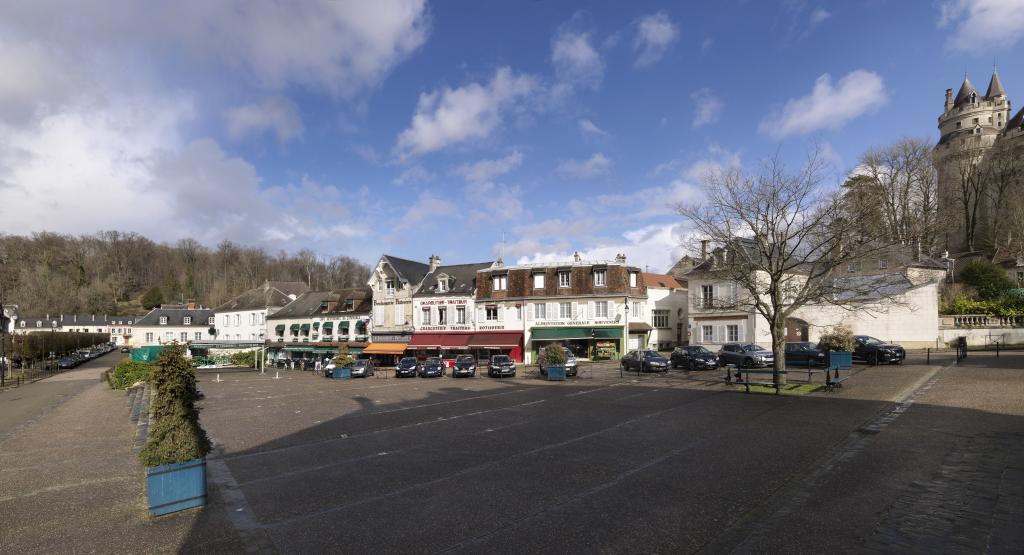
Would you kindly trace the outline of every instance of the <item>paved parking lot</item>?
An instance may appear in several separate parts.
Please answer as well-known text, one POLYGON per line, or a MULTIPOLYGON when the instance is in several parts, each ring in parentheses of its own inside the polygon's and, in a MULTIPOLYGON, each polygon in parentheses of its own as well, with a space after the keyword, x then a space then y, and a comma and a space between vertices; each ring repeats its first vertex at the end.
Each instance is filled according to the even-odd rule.
MULTIPOLYGON (((298 372, 281 372, 279 379, 249 372, 202 373, 203 423, 220 447, 210 463, 213 502, 195 517, 193 536, 184 540, 184 550, 217 551, 217 545, 205 542, 204 523, 227 514, 242 543, 252 550, 270 552, 674 552, 750 550, 813 551, 878 547, 908 525, 895 517, 913 511, 915 484, 927 484, 955 462, 948 456, 982 428, 992 441, 1020 445, 1021 419, 1020 389, 1024 381, 1019 367, 989 369, 963 380, 964 369, 911 365, 865 369, 840 393, 791 398, 731 393, 716 384, 680 373, 620 377, 617 370, 606 367, 561 384, 522 377, 514 379, 383 379, 330 380, 298 372), (975 404, 958 403, 970 391, 975 404)), ((990 459, 989 487, 1004 492, 1004 507, 991 504, 988 515, 1012 516, 1021 505, 1005 478, 1010 459, 990 459)), ((950 542, 955 533, 934 532, 934 542, 950 542)), ((1021 455, 1019 446, 1003 453, 1021 455)))

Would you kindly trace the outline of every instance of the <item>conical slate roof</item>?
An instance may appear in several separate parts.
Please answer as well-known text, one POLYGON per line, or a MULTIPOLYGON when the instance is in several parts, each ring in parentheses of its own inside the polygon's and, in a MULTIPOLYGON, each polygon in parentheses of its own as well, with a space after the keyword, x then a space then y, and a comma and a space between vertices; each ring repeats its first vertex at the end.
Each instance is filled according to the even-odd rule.
POLYGON ((965 79, 954 101, 954 107, 957 107, 970 101, 970 97, 972 93, 977 94, 977 90, 965 75, 965 79))
POLYGON ((993 72, 986 94, 986 99, 991 99, 1000 96, 1006 96, 1006 93, 1003 87, 996 71, 993 72))
POLYGON ((1007 122, 1006 131, 1008 131, 1020 128, 1024 125, 1024 108, 1021 109, 1007 122))

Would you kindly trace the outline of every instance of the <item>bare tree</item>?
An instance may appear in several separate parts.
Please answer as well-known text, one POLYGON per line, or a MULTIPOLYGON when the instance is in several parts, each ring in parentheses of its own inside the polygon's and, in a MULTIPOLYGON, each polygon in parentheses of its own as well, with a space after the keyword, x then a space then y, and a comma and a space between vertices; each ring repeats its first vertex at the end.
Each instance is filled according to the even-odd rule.
POLYGON ((749 175, 737 168, 714 171, 705 176, 706 199, 698 204, 678 204, 675 209, 692 225, 696 235, 718 246, 707 264, 715 279, 734 283, 740 293, 730 298, 716 300, 718 309, 752 311, 764 317, 770 329, 774 359, 773 382, 784 382, 785 354, 785 322, 796 310, 809 305, 833 305, 849 309, 862 308, 881 301, 887 294, 887 286, 895 281, 891 275, 842 277, 839 269, 853 262, 887 252, 891 243, 863 233, 858 221, 864 216, 860 211, 873 209, 871 205, 843 204, 840 191, 822 185, 822 160, 816 150, 797 173, 788 173, 777 156, 767 160, 757 174, 749 175))
POLYGON ((1019 150, 1005 145, 997 145, 987 156, 981 166, 979 179, 984 182, 984 190, 988 209, 989 232, 986 238, 986 246, 993 249, 1006 240, 1011 227, 1011 207, 1021 192, 1021 184, 1024 179, 1024 161, 1019 150))

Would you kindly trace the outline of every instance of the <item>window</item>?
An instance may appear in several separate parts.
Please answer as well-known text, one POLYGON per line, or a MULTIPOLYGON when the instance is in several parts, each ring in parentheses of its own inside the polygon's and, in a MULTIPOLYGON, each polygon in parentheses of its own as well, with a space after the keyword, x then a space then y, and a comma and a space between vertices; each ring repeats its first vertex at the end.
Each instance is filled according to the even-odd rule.
POLYGON ((166 316, 160 316, 159 319, 159 324, 162 325, 166 325, 168 322, 168 317, 166 316))
MULTIPOLYGON (((212 326, 215 325, 215 317, 212 316, 208 318, 208 325, 212 326)), ((130 324, 131 324, 130 320, 129 323, 130 324)))
POLYGON ((447 278, 441 278, 443 279, 438 279, 437 284, 437 292, 447 292, 448 286, 447 278))
POLYGON ((191 325, 191 318, 190 316, 187 316, 183 317, 183 325, 191 325))
POLYGON ((167 342, 173 341, 174 335, 174 333, 169 331, 165 333, 165 338, 167 342))
POLYGON ((881 258, 876 261, 876 268, 879 269, 886 269, 888 265, 886 259, 881 258))
POLYGON ((595 303, 595 311, 594 318, 608 318, 608 301, 599 301, 595 303))
POLYGON ((735 342, 739 341, 739 325, 726 325, 727 337, 727 341, 731 342, 735 342))
POLYGON ((546 303, 534 303, 534 319, 546 319, 546 303))
POLYGON ((251 326, 256 324, 256 313, 250 313, 249 318, 249 325, 251 326))
POLYGON ((194 340, 196 341, 200 341, 202 338, 202 332, 194 332, 194 340))
POLYGON ((562 319, 572 319, 572 302, 559 302, 559 317, 562 319))
POLYGON ((593 272, 594 280, 594 285, 598 287, 602 287, 606 286, 606 270, 596 270, 593 272))
POLYGON ((500 275, 496 276, 492 276, 492 289, 495 291, 502 291, 506 290, 507 284, 507 275, 500 275))
POLYGON ((344 310, 349 311, 353 310, 354 308, 354 299, 349 298, 349 299, 345 299, 344 310))
POLYGON ((240 314, 235 314, 234 317, 234 325, 236 326, 240 326, 241 324, 241 318, 240 314))
POLYGON ((956 123, 956 127, 957 129, 961 128, 962 124, 963 123, 959 121, 957 122, 956 123))
POLYGON ((438 322, 437 320, 438 325, 448 325, 447 318, 447 311, 446 307, 438 307, 437 311, 438 313, 438 322))
POLYGON ((976 125, 979 123, 979 118, 973 118, 973 119, 972 123, 976 125))
POLYGON ((225 315, 223 319, 224 320, 223 323, 224 327, 229 327, 230 325, 230 315, 225 315))
POLYGON ((456 309, 456 324, 466 324, 466 306, 457 306, 456 309))
POLYGON ((257 324, 262 326, 265 322, 265 314, 263 313, 258 313, 257 316, 257 324))
POLYGON ((848 264, 848 271, 852 273, 855 272, 859 272, 861 269, 861 265, 859 261, 853 261, 848 264))
POLYGON ((497 306, 487 306, 485 312, 485 317, 487 321, 498 321, 498 310, 497 306))
POLYGON ((642 302, 634 301, 632 304, 632 317, 637 318, 643 318, 642 302))
POLYGON ((395 286, 395 279, 385 279, 385 288, 387 296, 394 296, 396 287, 395 286))
POLYGON ((516 305, 516 320, 518 321, 522 321, 523 319, 523 309, 522 305, 516 305))
POLYGON ((713 285, 701 285, 701 308, 712 308, 714 299, 714 289, 713 285))
POLYGON ((653 326, 656 328, 669 328, 669 310, 657 309, 653 311, 653 326))
POLYGON ((147 332, 145 336, 145 340, 148 344, 149 343, 153 342, 154 338, 153 337, 154 334, 151 332, 147 332))
POLYGON ((424 325, 431 325, 431 309, 428 307, 423 307, 422 312, 421 323, 424 325))
POLYGON ((571 283, 570 278, 570 271, 558 271, 559 281, 559 288, 569 288, 571 283))
MULTIPOLYGON (((394 308, 394 325, 404 325, 406 322, 406 316, 404 306, 406 305, 396 304, 394 308)), ((381 319, 383 324, 383 311, 382 313, 381 319)))
POLYGON ((711 343, 714 339, 713 330, 713 326, 709 325, 703 325, 702 328, 702 342, 707 343, 711 343))
POLYGON ((533 287, 536 289, 544 289, 544 274, 540 273, 535 273, 537 274, 533 274, 533 287))
POLYGON ((629 286, 632 288, 638 287, 638 280, 637 273, 635 272, 630 272, 629 275, 629 286))

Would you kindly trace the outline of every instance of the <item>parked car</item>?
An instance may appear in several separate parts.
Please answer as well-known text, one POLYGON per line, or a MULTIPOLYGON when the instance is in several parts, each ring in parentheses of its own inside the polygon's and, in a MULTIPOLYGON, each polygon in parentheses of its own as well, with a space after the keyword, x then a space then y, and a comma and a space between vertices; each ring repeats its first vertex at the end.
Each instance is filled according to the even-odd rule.
POLYGON ((791 364, 799 366, 824 366, 826 362, 825 354, 822 350, 818 349, 816 344, 812 342, 787 342, 785 346, 785 360, 787 364, 791 364))
POLYGON ((719 361, 720 365, 733 364, 739 367, 749 368, 760 367, 766 367, 774 365, 774 356, 772 351, 755 344, 745 343, 728 343, 723 345, 719 353, 719 361))
POLYGON ((131 351, 131 349, 127 346, 125 346, 120 349, 121 354, 122 353, 130 353, 131 351))
POLYGON ((852 358, 874 364, 880 364, 884 363, 895 364, 902 364, 906 355, 905 350, 902 346, 895 344, 889 344, 873 337, 862 335, 854 336, 854 349, 852 353, 852 358))
POLYGON ((373 376, 375 372, 375 369, 373 361, 368 359, 358 359, 350 367, 352 377, 366 377, 373 376))
POLYGON ((507 355, 496 355, 491 357, 488 367, 488 375, 491 377, 515 376, 516 372, 515 362, 507 355))
MULTIPOLYGON (((575 355, 570 349, 563 347, 563 350, 566 358, 565 367, 566 376, 576 376, 578 372, 578 362, 575 355)), ((542 357, 538 357, 538 365, 541 375, 546 376, 547 372, 542 357)))
POLYGON ((457 377, 464 376, 475 377, 476 367, 476 358, 472 355, 458 355, 455 360, 452 371, 452 376, 457 377))
POLYGON ((715 370, 718 366, 718 355, 700 345, 692 345, 688 346, 675 348, 670 357, 671 368, 685 368, 689 370, 715 370))
POLYGON ((429 377, 442 377, 445 373, 445 367, 441 358, 439 357, 428 357, 419 367, 419 376, 424 378, 429 377))
POLYGON ((64 369, 68 369, 73 368, 79 364, 79 361, 71 357, 63 357, 59 359, 58 364, 59 368, 64 369))
POLYGON ((667 372, 669 368, 669 360, 664 357, 657 352, 652 350, 646 350, 644 351, 631 351, 621 358, 621 363, 622 369, 626 371, 659 372, 667 372))
POLYGON ((395 372, 395 377, 414 377, 417 375, 418 363, 416 357, 405 357, 400 359, 396 367, 395 372))

